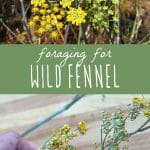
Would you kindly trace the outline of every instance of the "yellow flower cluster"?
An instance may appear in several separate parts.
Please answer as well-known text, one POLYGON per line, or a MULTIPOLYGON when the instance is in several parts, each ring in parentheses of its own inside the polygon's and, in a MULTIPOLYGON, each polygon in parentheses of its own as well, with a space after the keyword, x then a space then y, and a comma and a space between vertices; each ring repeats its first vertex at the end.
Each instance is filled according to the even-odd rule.
POLYGON ((78 128, 80 132, 82 135, 86 134, 87 130, 86 123, 85 121, 80 121, 78 124, 78 128))
POLYGON ((144 116, 148 118, 149 120, 150 118, 150 101, 147 100, 142 98, 134 98, 133 100, 133 104, 140 106, 142 113, 143 111, 144 116))
POLYGON ((81 7, 75 8, 75 0, 63 0, 57 1, 39 0, 31 0, 31 4, 32 16, 29 21, 28 24, 30 28, 36 43, 37 39, 38 39, 38 42, 48 42, 56 42, 56 40, 60 42, 65 41, 64 34, 66 24, 71 23, 77 26, 78 26, 86 21, 85 18, 87 14, 86 13, 81 7))
POLYGON ((74 0, 61 0, 60 2, 60 6, 61 4, 63 8, 69 8, 74 0))
POLYGON ((57 39, 59 37, 60 31, 64 26, 63 19, 65 15, 65 13, 63 9, 58 7, 58 6, 59 5, 55 4, 51 7, 47 1, 45 0, 31 0, 31 1, 33 16, 30 20, 29 23, 30 28, 33 29, 33 30, 36 34, 41 35, 46 32, 49 32, 49 35, 51 39, 57 39))
POLYGON ((85 11, 80 8, 82 7, 77 7, 79 8, 70 8, 67 13, 67 21, 72 23, 73 24, 77 25, 77 26, 83 23, 85 23, 86 19, 85 21, 86 14, 87 15, 85 11))
POLYGON ((34 7, 42 6, 46 1, 47 0, 31 0, 31 5, 34 5, 34 7))
POLYGON ((148 106, 148 101, 142 98, 134 98, 133 100, 133 104, 135 104, 139 105, 143 108, 149 107, 148 106))
POLYGON ((77 131, 79 130, 82 135, 84 135, 85 134, 87 130, 86 126, 86 122, 85 121, 81 121, 78 123, 78 130, 75 130, 71 130, 71 127, 67 124, 66 124, 61 128, 59 130, 55 129, 53 129, 53 133, 48 142, 47 142, 39 149, 42 150, 68 150, 73 148, 74 147, 70 146, 69 142, 74 138, 79 135, 77 131))
POLYGON ((61 134, 66 134, 70 131, 71 127, 67 124, 65 124, 60 130, 61 134))
POLYGON ((150 118, 150 110, 145 110, 144 112, 144 116, 148 118, 149 120, 150 118))
POLYGON ((70 131, 72 132, 68 132, 68 134, 59 134, 59 133, 56 135, 51 137, 50 141, 48 142, 46 146, 47 150, 55 150, 56 148, 56 150, 60 149, 64 149, 64 150, 68 148, 69 147, 69 143, 68 145, 69 141, 71 141, 75 136, 76 138, 77 134, 75 131, 70 131))

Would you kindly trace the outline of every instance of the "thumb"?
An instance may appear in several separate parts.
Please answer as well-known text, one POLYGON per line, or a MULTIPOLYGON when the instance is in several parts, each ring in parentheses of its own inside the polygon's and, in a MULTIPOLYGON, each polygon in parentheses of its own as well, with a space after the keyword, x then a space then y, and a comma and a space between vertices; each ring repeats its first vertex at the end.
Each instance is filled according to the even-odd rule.
POLYGON ((5 134, 0 136, 0 150, 16 150, 16 146, 18 142, 19 134, 18 134, 15 132, 10 132, 5 134))
POLYGON ((18 140, 17 149, 15 150, 38 150, 38 147, 35 145, 29 142, 28 142, 24 139, 20 137, 18 140))

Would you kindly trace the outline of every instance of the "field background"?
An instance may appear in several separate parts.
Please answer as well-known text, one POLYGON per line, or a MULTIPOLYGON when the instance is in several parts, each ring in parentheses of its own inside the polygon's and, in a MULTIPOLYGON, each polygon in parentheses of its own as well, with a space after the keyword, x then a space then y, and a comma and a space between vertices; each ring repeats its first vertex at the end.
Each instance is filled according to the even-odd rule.
MULTIPOLYGON (((80 136, 72 142, 77 146, 78 149, 83 150, 90 150, 94 149, 94 143, 99 143, 100 139, 100 127, 99 127, 101 120, 101 112, 104 110, 109 112, 113 112, 119 108, 126 112, 128 103, 131 103, 132 98, 140 96, 141 97, 142 95, 88 95, 83 98, 70 109, 52 120, 36 130, 27 136, 26 135, 26 139, 38 145, 42 144, 47 138, 51 133, 52 128, 58 128, 66 124, 70 124, 74 129, 76 126, 78 121, 83 120, 87 121, 88 131, 86 136, 80 136)), ((57 110, 66 104, 70 100, 75 96, 73 95, 0 95, 0 117, 1 121, 0 126, 0 133, 9 132, 7 131, 14 130, 18 132, 21 133, 26 129, 31 126, 37 121, 57 110)), ((129 150, 150 150, 150 131, 145 132, 137 135, 131 138, 128 145, 130 145, 129 150)), ((127 128, 131 131, 140 126, 144 121, 141 115, 133 124, 129 123, 127 128)), ((145 97, 149 99, 150 95, 144 95, 145 97)))
MULTIPOLYGON (((80 3, 81 8, 87 13, 86 20, 87 21, 83 22, 76 26, 70 20, 70 22, 66 19, 66 15, 60 20, 61 26, 59 30, 55 28, 59 23, 55 23, 52 28, 48 27, 44 32, 40 25, 41 20, 39 13, 34 13, 33 9, 32 0, 0 0, 0 43, 3 44, 65 44, 125 44, 150 44, 150 0, 121 0, 119 4, 115 5, 109 3, 114 1, 108 0, 105 8, 108 7, 108 12, 103 10, 103 2, 101 4, 91 0, 81 0, 80 3), (107 16, 110 9, 112 9, 116 19, 112 19, 112 15, 107 16), (35 23, 33 17, 38 15, 39 15, 35 23), (102 10, 97 9, 102 7, 102 10), (31 27, 38 25, 38 27, 31 27), (94 2, 95 6, 92 3, 94 2)), ((62 7, 58 0, 49 1, 57 5, 59 10, 63 8, 62 7)), ((71 7, 75 8, 75 4, 78 0, 73 0, 71 7)), ((53 12, 53 4, 49 10, 53 12)), ((58 15, 59 13, 54 12, 53 14, 58 15)), ((49 26, 53 23, 48 23, 49 26)), ((64 9, 68 12, 67 8, 64 9)), ((42 9, 39 6, 38 9, 42 9)), ((83 15, 81 17, 77 17, 81 19, 83 15)))

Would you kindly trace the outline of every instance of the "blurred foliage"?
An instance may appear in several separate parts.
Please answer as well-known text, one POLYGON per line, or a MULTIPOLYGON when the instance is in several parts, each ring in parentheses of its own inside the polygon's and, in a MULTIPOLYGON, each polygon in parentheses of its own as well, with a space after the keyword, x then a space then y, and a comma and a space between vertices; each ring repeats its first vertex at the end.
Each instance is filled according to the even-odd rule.
POLYGON ((19 0, 0 0, 0 42, 5 43, 21 43, 17 40, 17 36, 24 31, 23 28, 22 17, 20 4, 19 0), (10 29, 14 34, 13 36, 12 33, 10 33, 10 29), (15 34, 16 36, 15 38, 14 36, 15 34))
POLYGON ((65 0, 57 1, 59 0, 40 0, 42 1, 34 0, 0 0, 0 43, 23 43, 21 44, 30 43, 38 44, 49 43, 55 43, 59 44, 66 43, 91 43, 95 44, 100 43, 118 43, 137 43, 141 44, 150 42, 150 10, 149 12, 150 4, 150 0, 121 0, 118 5, 119 0, 87 0, 89 1, 81 0, 82 1, 74 0, 69 1, 65 0), (52 22, 48 23, 46 28, 41 27, 42 20, 42 16, 45 16, 45 9, 53 19, 53 27, 52 22), (71 13, 78 15, 82 15, 76 19, 71 13), (45 8, 41 5, 38 4, 43 2, 45 8), (37 26, 33 28, 35 24, 37 26), (71 16, 69 19, 69 14, 71 16))

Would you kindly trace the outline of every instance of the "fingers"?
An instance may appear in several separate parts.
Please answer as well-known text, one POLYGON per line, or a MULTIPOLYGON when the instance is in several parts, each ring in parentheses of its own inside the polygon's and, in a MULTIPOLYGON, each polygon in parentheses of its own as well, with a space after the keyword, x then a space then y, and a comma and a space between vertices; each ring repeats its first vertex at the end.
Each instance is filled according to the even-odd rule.
POLYGON ((38 150, 38 147, 35 145, 29 142, 28 142, 21 137, 18 133, 14 132, 10 132, 3 135, 0 135, 0 150, 38 150))
POLYGON ((38 147, 33 144, 29 142, 28 142, 22 138, 19 138, 17 148, 16 150, 38 150, 38 147))
POLYGON ((6 134, 0 136, 0 150, 16 150, 19 137, 20 137, 19 134, 18 134, 15 132, 10 132, 6 134))

